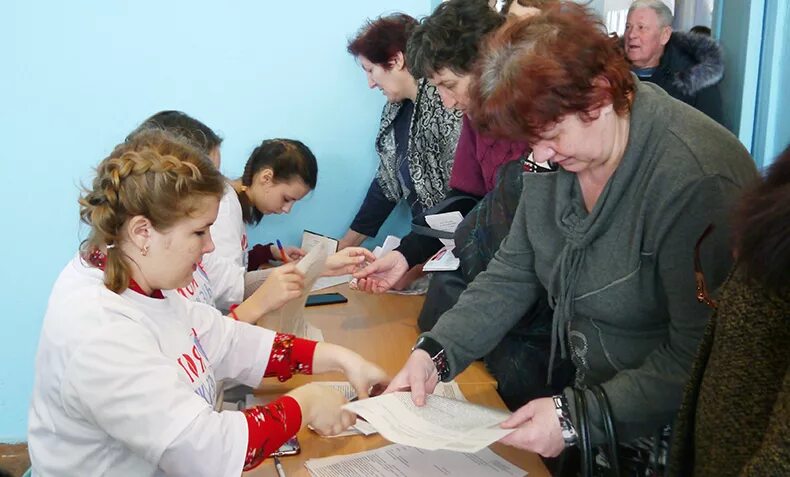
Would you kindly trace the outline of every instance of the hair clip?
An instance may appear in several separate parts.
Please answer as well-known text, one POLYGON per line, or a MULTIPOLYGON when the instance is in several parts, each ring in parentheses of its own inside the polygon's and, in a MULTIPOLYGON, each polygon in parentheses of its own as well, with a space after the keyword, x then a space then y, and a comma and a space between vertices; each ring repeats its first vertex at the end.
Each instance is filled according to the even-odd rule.
POLYGON ((108 250, 116 247, 117 246, 113 243, 110 243, 106 245, 106 247, 108 250))

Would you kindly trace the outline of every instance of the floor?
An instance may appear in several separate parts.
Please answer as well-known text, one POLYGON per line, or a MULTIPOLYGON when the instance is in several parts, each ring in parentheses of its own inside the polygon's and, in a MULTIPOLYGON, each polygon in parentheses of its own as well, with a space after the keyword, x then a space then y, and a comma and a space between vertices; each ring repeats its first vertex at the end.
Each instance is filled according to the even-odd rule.
POLYGON ((0 444, 0 476, 5 477, 4 471, 13 477, 21 477, 24 472, 30 467, 30 461, 26 444, 0 444))

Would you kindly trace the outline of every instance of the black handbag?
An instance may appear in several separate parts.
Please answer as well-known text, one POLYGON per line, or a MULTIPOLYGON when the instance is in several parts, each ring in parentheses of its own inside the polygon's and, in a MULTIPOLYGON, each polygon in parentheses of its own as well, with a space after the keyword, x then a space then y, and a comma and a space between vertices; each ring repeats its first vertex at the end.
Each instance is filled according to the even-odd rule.
MULTIPOLYGON (((586 393, 582 390, 576 389, 574 395, 577 422, 575 424, 578 435, 578 448, 579 456, 578 469, 569 462, 567 450, 561 457, 559 475, 567 477, 596 477, 595 469, 593 447, 590 439, 589 418, 586 393)), ((609 400, 603 387, 599 385, 590 385, 589 389, 597 402, 603 422, 606 435, 606 444, 599 448, 604 452, 610 467, 602 472, 603 477, 621 477, 617 434, 609 400)))
POLYGON ((438 239, 454 239, 454 232, 449 232, 437 230, 430 227, 424 218, 429 215, 434 215, 456 211, 460 212, 462 216, 465 216, 476 206, 480 199, 478 197, 465 194, 456 194, 446 198, 439 203, 427 209, 421 214, 413 219, 411 228, 414 233, 438 239))

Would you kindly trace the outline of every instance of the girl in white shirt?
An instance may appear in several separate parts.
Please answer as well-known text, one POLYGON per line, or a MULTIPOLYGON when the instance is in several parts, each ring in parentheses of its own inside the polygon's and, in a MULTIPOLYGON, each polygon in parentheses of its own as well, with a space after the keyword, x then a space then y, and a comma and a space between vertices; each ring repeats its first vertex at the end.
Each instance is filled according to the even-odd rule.
MULTIPOLYGON (((347 428, 355 418, 340 408, 345 398, 331 389, 315 385, 301 386, 266 406, 240 412, 213 412, 217 381, 228 378, 256 387, 264 376, 277 376, 283 381, 293 374, 342 370, 363 398, 371 386, 387 379, 383 371, 355 353, 339 346, 299 339, 221 317, 217 309, 176 296, 163 296, 160 290, 177 288, 189 282, 203 254, 213 250, 210 228, 216 215, 225 182, 203 153, 161 131, 145 131, 118 147, 99 165, 91 188, 80 199, 80 218, 91 227, 91 235, 57 279, 49 300, 36 359, 36 373, 29 419, 29 447, 34 475, 51 476, 115 475, 122 476, 235 476, 255 466, 307 423, 329 435, 347 428)), ((247 302, 252 305, 261 301, 258 291, 247 302)))
MULTIPOLYGON (((317 179, 317 162, 309 148, 297 140, 266 140, 253 153, 247 162, 244 178, 226 183, 220 203, 217 219, 210 229, 215 248, 212 253, 205 255, 197 267, 189 284, 167 293, 178 293, 190 300, 209 304, 242 320, 258 315, 244 312, 245 289, 251 289, 244 283, 262 283, 265 313, 274 310, 298 295, 284 285, 296 278, 294 265, 275 268, 264 282, 254 271, 269 260, 284 260, 275 244, 256 245, 248 252, 246 224, 257 225, 264 213, 289 213, 294 202, 302 198, 315 187, 317 179)), ((221 138, 204 123, 180 111, 162 111, 146 119, 128 138, 148 129, 163 129, 184 138, 207 154, 218 170, 221 164, 221 138)), ((352 272, 354 266, 376 258, 364 248, 352 248, 328 257, 325 275, 339 275, 352 272)), ((301 249, 294 247, 284 247, 289 260, 295 260, 305 255, 301 249)))

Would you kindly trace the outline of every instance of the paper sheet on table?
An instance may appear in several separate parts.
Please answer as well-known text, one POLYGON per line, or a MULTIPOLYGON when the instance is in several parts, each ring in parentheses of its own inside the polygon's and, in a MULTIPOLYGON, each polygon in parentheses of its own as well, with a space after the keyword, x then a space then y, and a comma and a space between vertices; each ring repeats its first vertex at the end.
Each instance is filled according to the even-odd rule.
POLYGON ((525 471, 512 464, 488 449, 484 449, 474 454, 453 452, 444 450, 429 451, 401 445, 395 444, 380 448, 354 454, 307 460, 305 466, 313 477, 411 477, 445 477, 449 475, 483 477, 521 477, 529 474, 525 471))
POLYGON ((331 276, 324 276, 320 277, 316 280, 311 288, 311 291, 316 291, 331 287, 348 283, 352 279, 352 275, 348 274, 349 275, 331 276))
POLYGON ((316 247, 311 250, 295 265, 304 275, 304 289, 301 295, 285 304, 280 310, 267 314, 258 324, 278 332, 291 334, 305 338, 311 333, 316 334, 310 330, 310 326, 304 318, 305 303, 313 285, 325 268, 327 256, 327 250, 323 247, 316 247))
MULTIPOLYGON (((433 229, 448 232, 454 232, 463 219, 463 217, 459 211, 454 211, 440 214, 426 215, 425 218, 426 223, 433 229)), ((455 243, 453 239, 439 239, 443 244, 445 246, 455 246, 455 243)))
POLYGON ((499 424, 508 418, 509 413, 495 409, 434 395, 428 395, 424 406, 418 407, 413 403, 409 392, 396 392, 346 404, 344 408, 354 412, 365 419, 384 437, 392 442, 432 450, 443 449, 464 452, 477 452, 514 431, 500 428, 499 424))

